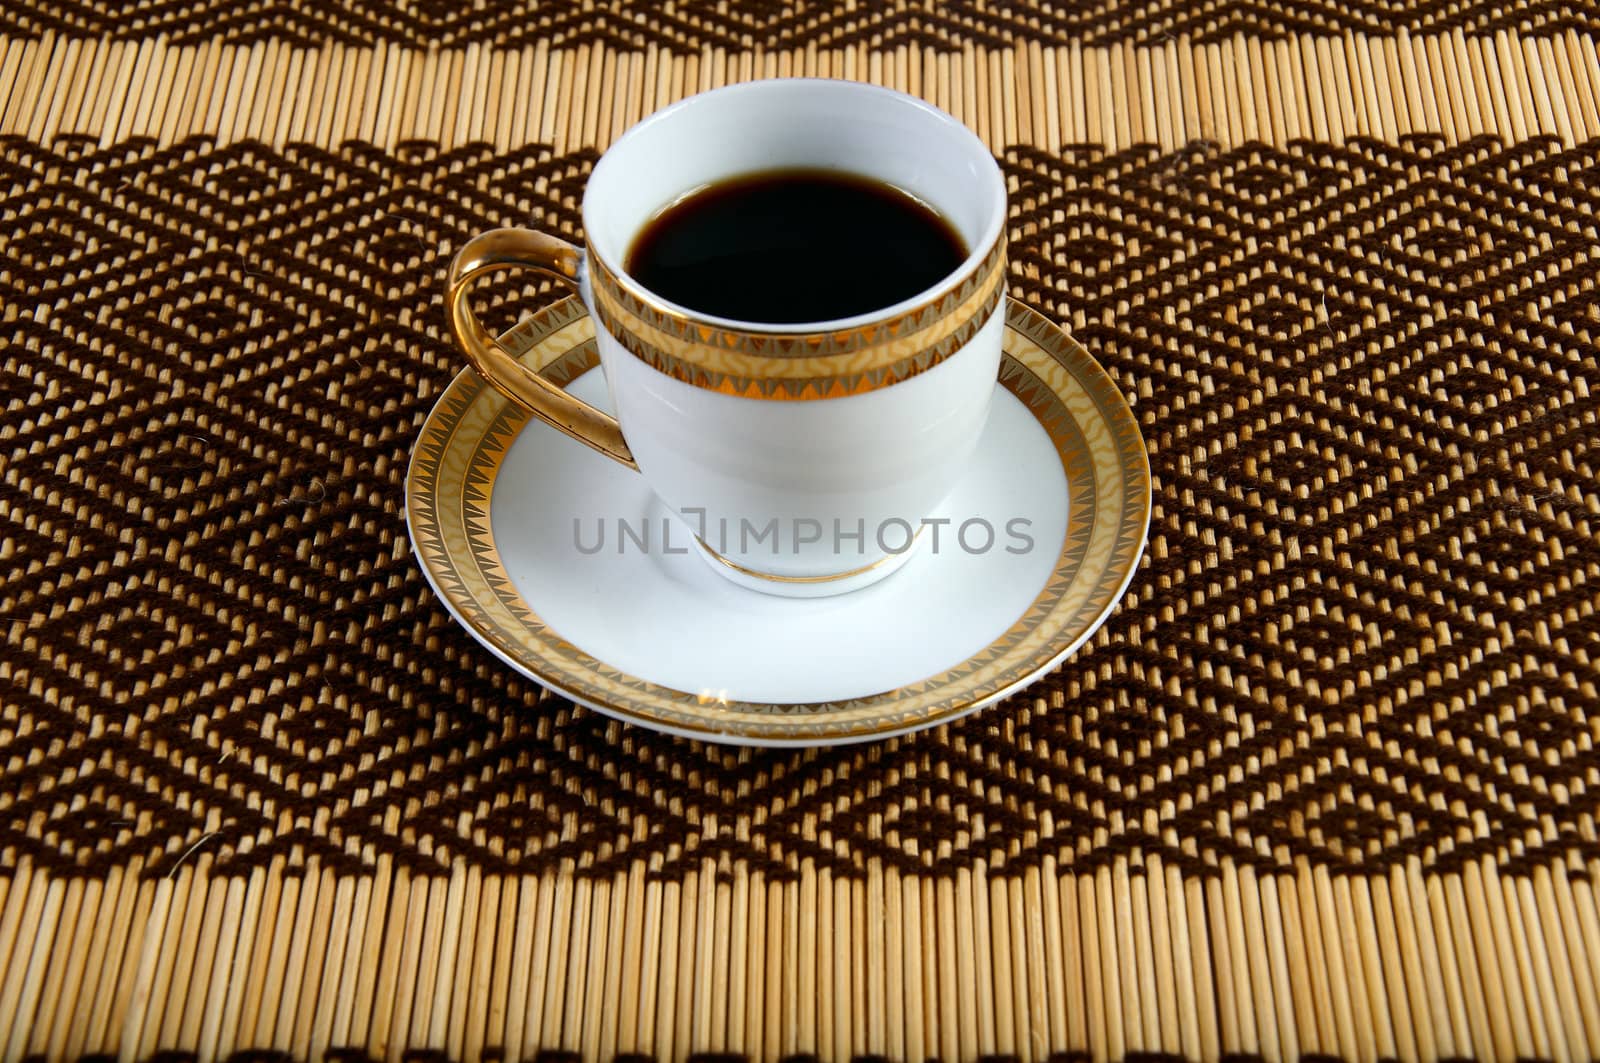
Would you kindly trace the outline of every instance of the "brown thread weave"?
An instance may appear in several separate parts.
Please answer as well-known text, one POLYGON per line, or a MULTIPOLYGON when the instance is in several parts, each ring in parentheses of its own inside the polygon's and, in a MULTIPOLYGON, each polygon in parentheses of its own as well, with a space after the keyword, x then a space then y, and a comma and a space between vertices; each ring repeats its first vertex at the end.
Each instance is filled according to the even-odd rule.
MULTIPOLYGON (((739 752, 624 729, 549 696, 500 665, 447 619, 411 558, 401 510, 405 461, 430 403, 460 366, 443 328, 440 275, 451 248, 488 226, 523 222, 578 237, 577 203, 593 152, 342 148, 25 142, 0 143, 0 367, 0 764, 0 862, 96 876, 142 852, 147 875, 164 875, 219 810, 212 874, 242 874, 276 856, 356 872, 364 846, 425 874, 461 858, 490 870, 546 868, 561 857, 600 852, 589 874, 659 851, 667 879, 723 854, 782 879, 807 858, 848 876, 870 858, 940 876, 979 857, 1001 875, 1054 855, 1082 870, 1151 852, 1188 872, 1206 873, 1222 856, 1270 870, 1300 855, 1338 871, 1381 869, 1414 854, 1436 871, 1488 854, 1507 872, 1600 853, 1590 836, 1600 771, 1592 736, 1600 636, 1600 404, 1600 143, 1320 144, 1179 152, 1011 149, 1013 294, 1065 319, 1131 395, 1151 450, 1157 492, 1149 554, 1124 605, 1095 640, 1038 688, 948 730, 865 748, 819 753, 739 752)), ((520 294, 491 288, 507 324, 520 294)))
POLYGON ((440 1, 401 5, 381 0, 342 4, 295 0, 229 8, 200 0, 169 0, 132 6, 103 0, 48 0, 0 9, 0 35, 36 36, 42 33, 139 39, 165 35, 174 46, 212 40, 238 43, 276 40, 298 45, 395 43, 418 47, 457 46, 478 42, 513 48, 539 42, 568 47, 597 43, 624 50, 653 44, 684 54, 709 49, 866 46, 889 50, 901 45, 955 52, 967 45, 1007 45, 1018 39, 1061 44, 1157 43, 1182 36, 1201 42, 1228 41, 1236 35, 1272 40, 1302 35, 1354 34, 1375 37, 1458 30, 1488 37, 1501 30, 1536 35, 1600 30, 1595 8, 1581 0, 1547 0, 1511 5, 1494 0, 1429 0, 1400 4, 1323 0, 1287 5, 1269 5, 1238 0, 1122 0, 1108 4, 985 2, 917 3, 901 0, 885 3, 749 0, 723 4, 702 0, 663 4, 642 0, 585 3, 578 0, 488 0, 468 5, 440 1))

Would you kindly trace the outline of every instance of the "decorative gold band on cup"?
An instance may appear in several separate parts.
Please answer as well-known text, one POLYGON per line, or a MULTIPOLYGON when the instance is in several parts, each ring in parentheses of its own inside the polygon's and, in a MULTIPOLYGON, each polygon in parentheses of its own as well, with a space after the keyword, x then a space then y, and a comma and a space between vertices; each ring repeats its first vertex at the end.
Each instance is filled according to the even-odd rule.
POLYGON ((743 397, 795 400, 835 398, 885 387, 924 372, 960 350, 996 312, 1004 296, 1005 248, 1003 236, 978 263, 927 302, 892 318, 845 330, 804 333, 737 330, 706 324, 656 302, 610 271, 591 247, 588 257, 596 313, 607 332, 630 352, 661 372, 692 385, 743 397))
POLYGON ((811 585, 819 585, 838 582, 860 576, 884 566, 901 560, 919 544, 926 525, 921 525, 912 535, 905 549, 892 553, 852 569, 834 573, 807 576, 775 574, 747 567, 715 550, 702 538, 695 536, 695 542, 707 557, 744 576, 773 583, 811 585))

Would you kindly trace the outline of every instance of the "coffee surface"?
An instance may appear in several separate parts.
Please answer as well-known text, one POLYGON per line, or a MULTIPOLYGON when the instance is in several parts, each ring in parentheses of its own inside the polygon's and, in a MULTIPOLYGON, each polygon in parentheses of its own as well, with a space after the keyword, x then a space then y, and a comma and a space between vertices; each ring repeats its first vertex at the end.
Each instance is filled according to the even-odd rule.
POLYGON ((624 264, 628 273, 653 293, 696 312, 752 323, 788 324, 830 321, 882 309, 922 292, 949 276, 968 255, 962 239, 945 219, 911 194, 884 182, 830 171, 788 170, 743 175, 700 188, 657 214, 635 238, 624 264))

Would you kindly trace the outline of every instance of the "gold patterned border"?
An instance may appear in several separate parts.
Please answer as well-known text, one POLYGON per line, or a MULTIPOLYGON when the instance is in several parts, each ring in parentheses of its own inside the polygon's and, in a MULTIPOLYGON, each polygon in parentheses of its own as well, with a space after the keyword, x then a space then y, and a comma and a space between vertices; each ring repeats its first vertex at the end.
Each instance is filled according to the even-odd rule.
MULTIPOLYGON (((1150 511, 1150 472, 1142 438, 1126 402, 1102 368, 1056 326, 1027 308, 1009 303, 1001 382, 1035 414, 1055 445, 1070 489, 1068 524, 1051 578, 1019 619, 988 647, 950 670, 891 691, 846 700, 793 704, 730 701, 673 689, 620 672, 562 639, 520 597, 503 566, 490 529, 490 500, 499 464, 527 417, 467 370, 448 388, 425 427, 409 472, 407 510, 418 559, 452 612, 495 653, 552 689, 621 718, 683 733, 773 743, 806 743, 883 736, 947 721, 1018 687, 1061 659, 1096 630, 1130 580, 1143 547, 1150 511)), ((557 379, 568 379, 595 363, 592 320, 569 299, 539 314, 501 339, 528 364, 557 379)))
POLYGON ((649 298, 609 269, 591 247, 587 255, 597 313, 609 333, 626 349, 665 374, 689 384, 739 396, 794 400, 833 398, 885 387, 925 371, 957 352, 987 323, 1004 298, 1005 244, 1003 234, 979 262, 925 303, 892 318, 841 331, 803 333, 729 329, 698 322, 649 298))

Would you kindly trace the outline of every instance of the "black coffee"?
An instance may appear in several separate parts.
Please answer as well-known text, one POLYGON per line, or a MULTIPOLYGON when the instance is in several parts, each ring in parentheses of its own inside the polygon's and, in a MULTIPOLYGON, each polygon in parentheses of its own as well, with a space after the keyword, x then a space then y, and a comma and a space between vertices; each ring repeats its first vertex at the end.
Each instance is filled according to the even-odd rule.
POLYGON ((790 170, 743 175, 698 190, 653 218, 634 241, 625 263, 626 270, 650 291, 694 311, 753 323, 802 323, 827 321, 882 309, 927 289, 950 275, 968 254, 960 237, 942 217, 907 192, 886 183, 835 172, 790 170))

